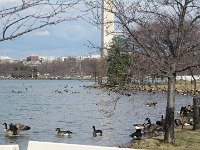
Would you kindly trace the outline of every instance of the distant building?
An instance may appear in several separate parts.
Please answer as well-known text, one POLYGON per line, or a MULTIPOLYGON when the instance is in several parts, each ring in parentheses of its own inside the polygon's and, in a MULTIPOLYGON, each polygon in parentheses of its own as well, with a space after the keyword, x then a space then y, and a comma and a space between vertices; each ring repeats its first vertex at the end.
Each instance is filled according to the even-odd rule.
POLYGON ((27 62, 31 61, 34 62, 39 61, 39 56, 30 56, 28 57, 27 58, 27 62))
POLYGON ((28 58, 27 56, 26 62, 24 61, 25 66, 26 65, 35 66, 39 64, 41 64, 41 62, 39 58, 39 56, 29 56, 28 58))
POLYGON ((50 63, 51 62, 57 60, 55 57, 51 56, 39 56, 39 58, 41 62, 41 63, 46 62, 50 63))

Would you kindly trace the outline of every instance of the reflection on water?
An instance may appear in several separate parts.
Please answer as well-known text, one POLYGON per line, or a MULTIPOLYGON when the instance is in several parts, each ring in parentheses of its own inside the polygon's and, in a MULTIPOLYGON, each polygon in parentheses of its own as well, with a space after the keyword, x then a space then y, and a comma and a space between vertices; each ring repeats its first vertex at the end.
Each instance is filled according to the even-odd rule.
MULTIPOLYGON (((5 122, 10 123, 22 123, 31 126, 31 130, 22 132, 19 137, 10 138, 5 136, 4 130, 4 126, 2 125, 0 132, 0 144, 19 144, 21 150, 25 150, 29 140, 43 141, 67 143, 109 146, 118 146, 128 142, 133 139, 128 135, 134 131, 133 124, 138 123, 142 123, 147 116, 154 122, 160 119, 161 115, 165 114, 166 100, 166 93, 154 93, 156 94, 141 92, 135 92, 130 96, 126 96, 104 90, 84 88, 84 85, 94 84, 91 82, 86 81, 60 80, 0 80, 1 89, 0 90, 0 101, 1 103, 0 108, 1 112, 0 115, 0 121, 1 125, 5 122), (64 130, 69 130, 73 132, 69 138, 56 136, 55 128, 60 128, 64 130), (93 137, 93 124, 97 128, 103 130, 103 136, 93 137), (150 100, 154 100, 159 103, 154 107, 146 107, 145 104, 150 100)), ((192 98, 188 96, 177 95, 176 100, 176 104, 177 108, 188 104, 192 104, 192 98)))

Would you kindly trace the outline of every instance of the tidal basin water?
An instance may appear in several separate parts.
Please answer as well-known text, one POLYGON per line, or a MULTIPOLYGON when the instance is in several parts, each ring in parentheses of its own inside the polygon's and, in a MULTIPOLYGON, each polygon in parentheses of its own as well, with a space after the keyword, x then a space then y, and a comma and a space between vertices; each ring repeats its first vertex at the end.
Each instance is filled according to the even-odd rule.
MULTIPOLYGON (((122 95, 102 89, 93 89, 85 88, 85 85, 89 85, 94 84, 94 82, 88 81, 66 80, 0 80, 0 121, 1 125, 0 136, 0 144, 19 144, 21 150, 26 150, 29 140, 38 141, 55 142, 64 143, 89 145, 110 146, 115 146, 117 147, 131 141, 132 139, 129 135, 134 131, 133 124, 138 123, 143 123, 146 117, 148 117, 154 122, 162 118, 160 116, 165 114, 166 102, 166 93, 159 92, 153 93, 135 91, 131 92, 131 96, 122 95), (30 126, 32 130, 21 132, 19 137, 6 137, 3 124, 4 122, 9 123, 21 123, 30 126), (60 128, 63 130, 69 130, 74 133, 69 137, 57 137, 55 129, 60 128), (103 130, 103 136, 93 137, 93 125, 98 129, 103 130), (145 103, 146 103, 150 100, 154 100, 158 102, 158 105, 154 107, 146 107, 145 103)), ((176 97, 176 113, 180 107, 185 105, 192 104, 192 99, 190 96, 178 95, 176 97)))

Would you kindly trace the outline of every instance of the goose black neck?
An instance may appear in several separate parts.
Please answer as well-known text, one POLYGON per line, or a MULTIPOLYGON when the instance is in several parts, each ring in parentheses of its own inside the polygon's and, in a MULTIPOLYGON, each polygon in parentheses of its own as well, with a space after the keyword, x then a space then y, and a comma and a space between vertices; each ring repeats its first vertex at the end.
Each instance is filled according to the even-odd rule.
POLYGON ((95 126, 93 126, 94 132, 95 130, 95 126))
POLYGON ((7 123, 2 124, 5 125, 5 129, 7 129, 7 123))

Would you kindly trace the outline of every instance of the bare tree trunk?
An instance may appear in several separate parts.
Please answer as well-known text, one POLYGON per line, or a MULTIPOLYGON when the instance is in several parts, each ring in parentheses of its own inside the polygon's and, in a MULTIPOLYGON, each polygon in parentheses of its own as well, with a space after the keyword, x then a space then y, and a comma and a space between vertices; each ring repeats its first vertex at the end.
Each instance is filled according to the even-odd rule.
POLYGON ((195 78, 192 71, 192 68, 188 69, 190 70, 190 73, 194 81, 193 80, 194 85, 194 89, 192 90, 194 90, 193 97, 193 130, 197 130, 200 129, 200 119, 199 112, 200 114, 199 110, 200 108, 198 103, 199 99, 198 100, 196 91, 197 87, 196 80, 195 78))
POLYGON ((165 129, 164 142, 167 143, 174 143, 174 111, 175 95, 175 85, 176 75, 172 75, 174 76, 168 78, 168 95, 167 99, 166 116, 165 129))
POLYGON ((199 114, 200 112, 199 111, 200 107, 198 105, 198 98, 197 100, 196 95, 193 99, 193 130, 197 130, 200 129, 200 118, 199 114))
MULTIPOLYGON (((194 92, 192 93, 194 97, 196 95, 197 87, 197 80, 196 80, 192 71, 192 70, 191 66, 189 70, 190 70, 190 73, 194 81, 192 83, 191 81, 191 84, 194 83, 194 92)), ((192 81, 192 79, 190 80, 192 81)), ((192 89, 192 88, 191 87, 191 89, 192 89)))

